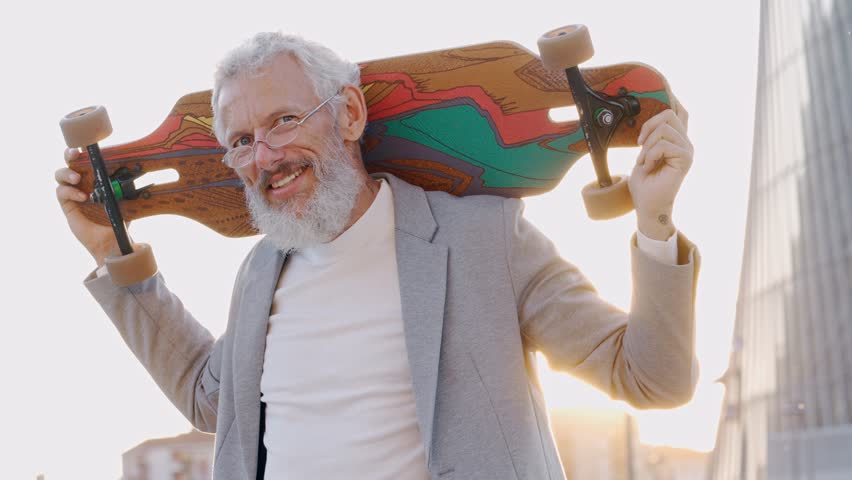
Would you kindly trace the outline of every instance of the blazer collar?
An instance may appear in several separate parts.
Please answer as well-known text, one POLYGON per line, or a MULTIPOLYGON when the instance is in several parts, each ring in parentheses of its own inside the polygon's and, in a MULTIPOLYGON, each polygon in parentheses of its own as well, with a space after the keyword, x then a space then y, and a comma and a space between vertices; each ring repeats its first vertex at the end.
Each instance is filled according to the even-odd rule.
POLYGON ((406 182, 389 173, 376 173, 371 177, 385 179, 389 184, 393 193, 395 213, 395 226, 396 230, 402 231, 426 241, 431 242, 437 230, 437 226, 424 190, 406 182))
POLYGON ((438 228, 426 195, 423 189, 407 183, 390 174, 382 173, 373 176, 387 179, 390 184, 394 197, 396 232, 396 250, 401 302, 407 352, 411 371, 417 416, 428 465, 432 465, 432 441, 444 317, 448 260, 448 249, 445 245, 432 243, 438 228))
POLYGON ((268 322, 275 290, 287 255, 264 238, 251 253, 241 274, 246 276, 239 281, 240 290, 234 299, 239 303, 235 312, 236 318, 232 319, 235 323, 233 356, 234 402, 236 429, 239 436, 246 471, 253 473, 258 470, 258 452, 263 440, 260 436, 260 383, 266 344, 268 322))

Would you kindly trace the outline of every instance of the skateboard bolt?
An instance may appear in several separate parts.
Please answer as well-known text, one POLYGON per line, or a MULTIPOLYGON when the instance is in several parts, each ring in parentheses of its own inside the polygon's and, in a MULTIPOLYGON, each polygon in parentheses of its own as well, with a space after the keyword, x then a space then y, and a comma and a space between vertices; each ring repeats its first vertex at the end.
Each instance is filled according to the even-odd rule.
POLYGON ((608 109, 604 109, 599 111, 596 117, 597 123, 601 126, 611 126, 614 120, 614 116, 612 112, 608 109))
POLYGON ((90 196, 90 200, 94 203, 105 203, 105 193, 102 187, 99 187, 94 189, 90 196))
MULTIPOLYGON (((90 200, 94 203, 105 203, 107 194, 105 190, 106 186, 100 186, 96 187, 90 196, 90 200)), ((111 184, 114 196, 115 196, 116 200, 120 200, 124 198, 123 188, 118 180, 113 180, 111 184)))

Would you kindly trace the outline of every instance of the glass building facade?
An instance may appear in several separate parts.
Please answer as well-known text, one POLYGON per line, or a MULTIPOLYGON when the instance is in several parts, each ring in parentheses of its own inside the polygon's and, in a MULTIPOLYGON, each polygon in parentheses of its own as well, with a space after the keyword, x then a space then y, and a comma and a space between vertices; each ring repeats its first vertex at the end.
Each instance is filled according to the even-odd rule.
POLYGON ((715 449, 708 474, 710 480, 754 480, 771 479, 852 480, 852 92, 852 0, 762 0, 753 155, 746 233, 730 367, 722 379, 727 388, 715 449))

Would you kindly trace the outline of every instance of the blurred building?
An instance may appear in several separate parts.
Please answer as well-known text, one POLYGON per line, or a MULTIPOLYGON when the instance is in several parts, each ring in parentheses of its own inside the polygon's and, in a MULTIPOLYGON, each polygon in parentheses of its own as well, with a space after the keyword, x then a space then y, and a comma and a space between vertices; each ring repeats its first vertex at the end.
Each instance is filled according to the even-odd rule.
POLYGON ((603 409, 573 408, 569 409, 554 409, 549 412, 552 429, 567 480, 705 480, 708 454, 684 449, 639 444, 636 423, 631 416, 618 409, 603 409))
MULTIPOLYGON (((762 0, 754 138, 748 215, 733 347, 729 368, 722 380, 726 386, 726 396, 709 474, 710 480, 814 479, 852 479, 852 253, 852 37, 852 3, 848 0, 762 0)), ((718 74, 738 75, 724 68, 724 52, 720 52, 718 74)), ((732 116, 739 107, 732 104, 732 116)))
MULTIPOLYGON (((632 417, 618 409, 598 409, 577 408, 550 410, 549 415, 554 436, 567 480, 705 480, 707 454, 680 449, 639 444, 636 425, 632 417)), ((121 480, 209 480, 212 476, 214 436, 194 430, 188 433, 174 437, 147 440, 124 453, 122 459, 123 472, 121 480)))
POLYGON ((567 480, 603 479, 612 480, 638 480, 635 474, 636 466, 636 452, 638 445, 635 423, 630 416, 616 409, 598 409, 578 408, 574 409, 553 409, 549 413, 552 429, 567 480))
POLYGON ((190 432, 174 437, 148 440, 124 453, 122 457, 123 471, 122 480, 210 480, 212 476, 214 441, 214 436, 194 430, 190 432))
POLYGON ((636 480, 705 480, 707 471, 709 454, 685 449, 662 446, 639 445, 638 454, 638 460, 636 464, 636 480))

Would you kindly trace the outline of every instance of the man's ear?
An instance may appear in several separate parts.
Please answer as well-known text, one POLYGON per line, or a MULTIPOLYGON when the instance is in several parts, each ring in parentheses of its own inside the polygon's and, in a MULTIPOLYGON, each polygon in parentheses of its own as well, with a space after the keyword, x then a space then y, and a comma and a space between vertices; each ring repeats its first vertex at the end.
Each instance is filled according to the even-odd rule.
POLYGON ((367 119, 367 110, 365 98, 360 88, 353 85, 346 85, 341 92, 345 99, 345 102, 337 113, 338 119, 338 126, 340 134, 345 141, 358 142, 365 128, 367 119))

